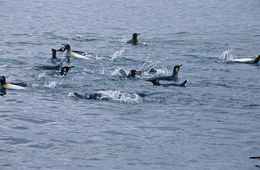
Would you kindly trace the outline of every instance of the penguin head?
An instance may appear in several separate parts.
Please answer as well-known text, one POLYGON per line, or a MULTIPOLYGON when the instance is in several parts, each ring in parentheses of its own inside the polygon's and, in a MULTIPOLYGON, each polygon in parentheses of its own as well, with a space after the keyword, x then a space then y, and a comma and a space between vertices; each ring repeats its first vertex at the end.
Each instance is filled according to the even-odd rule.
POLYGON ((2 76, 1 75, 0 80, 1 85, 6 84, 6 80, 4 76, 2 76))
POLYGON ((60 73, 62 74, 60 75, 66 75, 67 73, 67 72, 72 68, 76 66, 72 66, 70 67, 66 66, 62 68, 60 73))
POLYGON ((259 54, 256 58, 259 60, 260 60, 260 56, 259 54))
POLYGON ((154 86, 155 85, 160 85, 159 80, 157 79, 149 79, 151 80, 146 80, 152 82, 154 86))
POLYGON ((133 33, 132 36, 133 39, 137 39, 137 36, 141 34, 142 33, 133 33))
POLYGON ((174 66, 173 71, 173 73, 178 73, 180 68, 182 65, 183 64, 174 66))
POLYGON ((68 44, 63 44, 65 48, 65 50, 70 51, 71 49, 70 45, 68 44))
POLYGON ((139 73, 135 70, 130 70, 130 71, 127 77, 134 77, 139 73))
POLYGON ((64 52, 65 51, 65 47, 63 47, 57 50, 58 51, 64 52))

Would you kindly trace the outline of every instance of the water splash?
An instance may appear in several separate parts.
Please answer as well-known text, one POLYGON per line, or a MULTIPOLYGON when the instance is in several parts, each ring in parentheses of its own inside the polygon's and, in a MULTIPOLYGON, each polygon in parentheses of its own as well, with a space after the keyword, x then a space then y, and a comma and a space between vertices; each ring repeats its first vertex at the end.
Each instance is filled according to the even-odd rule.
POLYGON ((36 76, 40 79, 48 76, 47 75, 46 73, 41 73, 36 76))
POLYGON ((123 68, 118 68, 110 74, 113 76, 122 76, 122 74, 120 70, 124 70, 125 72, 127 71, 123 68))
POLYGON ((108 98, 114 101, 117 101, 125 103, 132 103, 130 104, 138 103, 142 102, 142 98, 136 93, 129 93, 123 92, 119 90, 108 90, 104 91, 99 91, 97 92, 102 94, 102 95, 101 99, 105 99, 108 98))
POLYGON ((220 60, 230 62, 228 61, 232 61, 236 58, 232 53, 232 49, 228 49, 228 50, 223 51, 220 57, 219 56, 220 60))
POLYGON ((122 49, 118 51, 114 52, 110 60, 111 61, 113 61, 117 59, 121 56, 122 56, 123 52, 124 54, 125 48, 122 49))
POLYGON ((54 81, 50 81, 52 82, 47 82, 42 86, 48 88, 53 88, 51 89, 55 88, 57 83, 54 81))

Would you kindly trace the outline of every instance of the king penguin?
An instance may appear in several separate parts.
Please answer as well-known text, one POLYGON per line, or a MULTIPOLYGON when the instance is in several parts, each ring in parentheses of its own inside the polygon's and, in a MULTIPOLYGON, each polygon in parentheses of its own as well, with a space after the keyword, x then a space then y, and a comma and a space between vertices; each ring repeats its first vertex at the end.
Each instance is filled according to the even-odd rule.
POLYGON ((26 86, 27 88, 27 84, 21 83, 6 83, 6 79, 5 76, 1 76, 0 78, 1 90, 2 88, 7 89, 15 89, 20 90, 21 89, 25 89, 26 86))
POLYGON ((76 67, 74 66, 69 66, 71 67, 66 66, 62 68, 60 72, 51 72, 47 74, 50 76, 65 76, 71 68, 76 67))
POLYGON ((257 64, 258 63, 260 59, 260 55, 258 55, 258 57, 257 55, 255 59, 253 58, 244 58, 234 59, 231 61, 239 63, 253 64, 257 64))
POLYGON ((157 79, 153 79, 151 80, 147 80, 145 81, 149 81, 153 83, 153 85, 158 86, 168 87, 171 86, 178 86, 185 87, 185 86, 187 82, 187 80, 186 80, 181 83, 176 83, 164 84, 160 84, 159 80, 157 79))
POLYGON ((180 67, 183 65, 177 65, 175 66, 174 66, 172 75, 168 76, 167 76, 154 77, 147 80, 151 80, 156 79, 159 80, 174 81, 177 81, 178 77, 178 73, 180 69, 180 67))
POLYGON ((134 45, 140 44, 141 41, 136 37, 142 33, 133 33, 132 35, 132 39, 128 41, 126 42, 128 43, 132 43, 130 44, 134 45))

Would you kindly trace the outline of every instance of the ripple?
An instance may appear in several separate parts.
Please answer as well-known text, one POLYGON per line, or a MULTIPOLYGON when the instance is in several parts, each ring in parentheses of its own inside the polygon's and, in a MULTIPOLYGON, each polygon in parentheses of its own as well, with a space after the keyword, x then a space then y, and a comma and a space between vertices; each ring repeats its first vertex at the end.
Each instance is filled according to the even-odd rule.
POLYGON ((4 141, 6 143, 11 145, 26 144, 32 142, 31 140, 28 140, 24 138, 20 138, 10 137, 1 137, 0 140, 4 141))

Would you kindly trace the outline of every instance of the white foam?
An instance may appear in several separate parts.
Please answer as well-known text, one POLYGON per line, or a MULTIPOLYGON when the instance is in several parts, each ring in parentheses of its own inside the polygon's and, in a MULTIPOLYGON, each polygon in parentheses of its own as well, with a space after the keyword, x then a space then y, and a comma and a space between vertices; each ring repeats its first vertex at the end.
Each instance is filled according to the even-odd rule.
POLYGON ((113 61, 117 59, 121 56, 122 56, 123 52, 124 54, 125 49, 124 48, 118 51, 114 52, 110 60, 113 61))
POLYGON ((122 68, 118 68, 110 74, 113 76, 122 76, 122 73, 121 75, 120 70, 126 70, 122 68))
POLYGON ((41 73, 37 75, 39 79, 40 78, 47 77, 47 74, 45 73, 41 73))
POLYGON ((75 97, 74 93, 68 93, 68 97, 75 97))
POLYGON ((55 88, 57 83, 54 81, 50 81, 52 82, 48 82, 43 85, 43 87, 50 88, 55 88))
POLYGON ((102 99, 106 99, 108 98, 114 101, 117 101, 125 103, 138 103, 142 102, 142 99, 138 94, 134 93, 129 93, 123 92, 119 90, 107 90, 105 91, 99 91, 97 92, 102 94, 101 100, 102 99))

